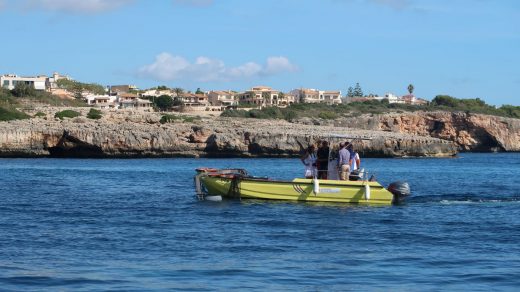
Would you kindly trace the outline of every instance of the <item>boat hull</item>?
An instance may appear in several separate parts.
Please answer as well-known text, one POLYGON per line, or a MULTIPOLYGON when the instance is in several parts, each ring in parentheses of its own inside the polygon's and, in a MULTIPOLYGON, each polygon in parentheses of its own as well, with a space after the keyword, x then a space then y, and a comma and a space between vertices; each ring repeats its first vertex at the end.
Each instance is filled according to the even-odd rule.
POLYGON ((319 180, 318 193, 314 193, 315 187, 312 179, 295 179, 292 181, 280 181, 274 180, 242 178, 236 181, 236 187, 232 185, 233 181, 233 177, 204 176, 200 178, 202 184, 209 194, 218 195, 225 197, 236 197, 252 199, 284 200, 314 202, 332 202, 343 203, 391 205, 395 196, 377 182, 357 181, 319 180), (368 185, 368 192, 366 185, 368 185))

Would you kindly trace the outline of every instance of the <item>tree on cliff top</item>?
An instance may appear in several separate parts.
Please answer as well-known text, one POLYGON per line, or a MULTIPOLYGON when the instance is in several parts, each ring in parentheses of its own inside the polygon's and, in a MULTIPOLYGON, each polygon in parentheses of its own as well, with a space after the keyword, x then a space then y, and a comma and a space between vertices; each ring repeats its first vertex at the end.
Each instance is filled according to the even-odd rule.
POLYGON ((414 88, 413 84, 409 84, 407 88, 410 95, 413 94, 414 88))
POLYGON ((182 97, 183 93, 184 95, 184 90, 182 88, 176 87, 177 88, 173 88, 173 92, 174 92, 176 97, 182 97))
POLYGON ((17 82, 14 89, 12 90, 12 94, 17 97, 25 97, 34 95, 35 91, 33 85, 28 84, 24 82, 17 82))
POLYGON ((161 95, 155 99, 155 104, 161 111, 165 111, 169 109, 173 106, 173 100, 171 96, 165 95, 161 95))
POLYGON ((354 96, 358 97, 362 97, 363 96, 363 92, 359 83, 356 83, 356 87, 355 85, 354 90, 353 92, 354 96))
POLYGON ((354 97, 354 92, 352 87, 350 87, 352 86, 348 87, 347 94, 348 97, 354 97))

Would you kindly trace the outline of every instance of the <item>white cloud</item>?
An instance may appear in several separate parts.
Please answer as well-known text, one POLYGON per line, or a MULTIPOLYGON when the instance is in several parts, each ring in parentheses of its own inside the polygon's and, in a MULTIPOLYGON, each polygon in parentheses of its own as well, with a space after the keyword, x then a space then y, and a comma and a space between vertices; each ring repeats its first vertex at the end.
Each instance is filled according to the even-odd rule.
POLYGON ((24 8, 31 10, 38 10, 57 11, 62 12, 85 13, 97 13, 112 10, 131 3, 134 0, 81 0, 77 1, 71 0, 23 0, 21 2, 24 8))
POLYGON ((297 70, 296 66, 290 63, 290 61, 286 58, 282 56, 278 56, 280 57, 269 57, 267 60, 267 64, 265 69, 265 73, 268 74, 276 74, 282 72, 292 72, 297 70))
POLYGON ((197 58, 193 64, 183 57, 172 55, 165 52, 156 56, 154 63, 141 67, 138 73, 140 77, 150 78, 162 81, 171 81, 180 79, 204 82, 215 81, 226 81, 263 76, 267 76, 287 72, 295 72, 298 68, 285 57, 269 57, 265 65, 261 65, 254 62, 250 62, 234 67, 227 67, 223 61, 202 56, 197 58))

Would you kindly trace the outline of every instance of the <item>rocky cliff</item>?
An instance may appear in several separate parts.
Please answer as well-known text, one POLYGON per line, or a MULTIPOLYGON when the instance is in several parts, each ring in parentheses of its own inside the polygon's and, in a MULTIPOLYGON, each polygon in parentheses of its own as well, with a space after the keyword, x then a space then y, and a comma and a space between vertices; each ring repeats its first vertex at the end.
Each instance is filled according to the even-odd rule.
POLYGON ((403 133, 425 137, 433 137, 451 141, 455 143, 460 151, 520 151, 520 120, 516 119, 478 114, 473 114, 461 112, 419 112, 415 113, 399 113, 379 115, 364 115, 359 117, 345 118, 335 121, 336 126, 350 127, 378 131, 387 131, 397 133, 403 133))
MULTIPOLYGON (((355 144, 364 157, 441 156, 452 156, 456 154, 456 146, 451 142, 440 139, 403 133, 396 133, 378 130, 355 130, 340 126, 324 126, 293 124, 283 121, 275 121, 248 119, 205 118, 193 123, 179 122, 164 124, 158 123, 159 114, 145 116, 110 113, 100 120, 90 120, 82 117, 60 121, 49 117, 45 119, 40 118, 28 120, 5 122, 0 123, 0 156, 7 157, 157 157, 183 156, 196 157, 200 156, 223 157, 266 156, 298 156, 308 144, 332 133, 357 137, 370 138, 371 140, 356 140, 355 144)), ((336 138, 331 141, 336 143, 344 139, 336 138)))

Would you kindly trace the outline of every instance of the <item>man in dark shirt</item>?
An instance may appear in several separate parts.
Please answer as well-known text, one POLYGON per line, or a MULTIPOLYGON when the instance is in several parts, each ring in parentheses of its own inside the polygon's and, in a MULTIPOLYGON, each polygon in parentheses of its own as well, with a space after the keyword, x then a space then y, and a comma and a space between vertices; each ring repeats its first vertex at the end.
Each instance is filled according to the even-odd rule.
POLYGON ((329 148, 328 143, 327 141, 323 141, 317 152, 317 159, 318 175, 318 179, 327 179, 328 166, 329 154, 329 148))

